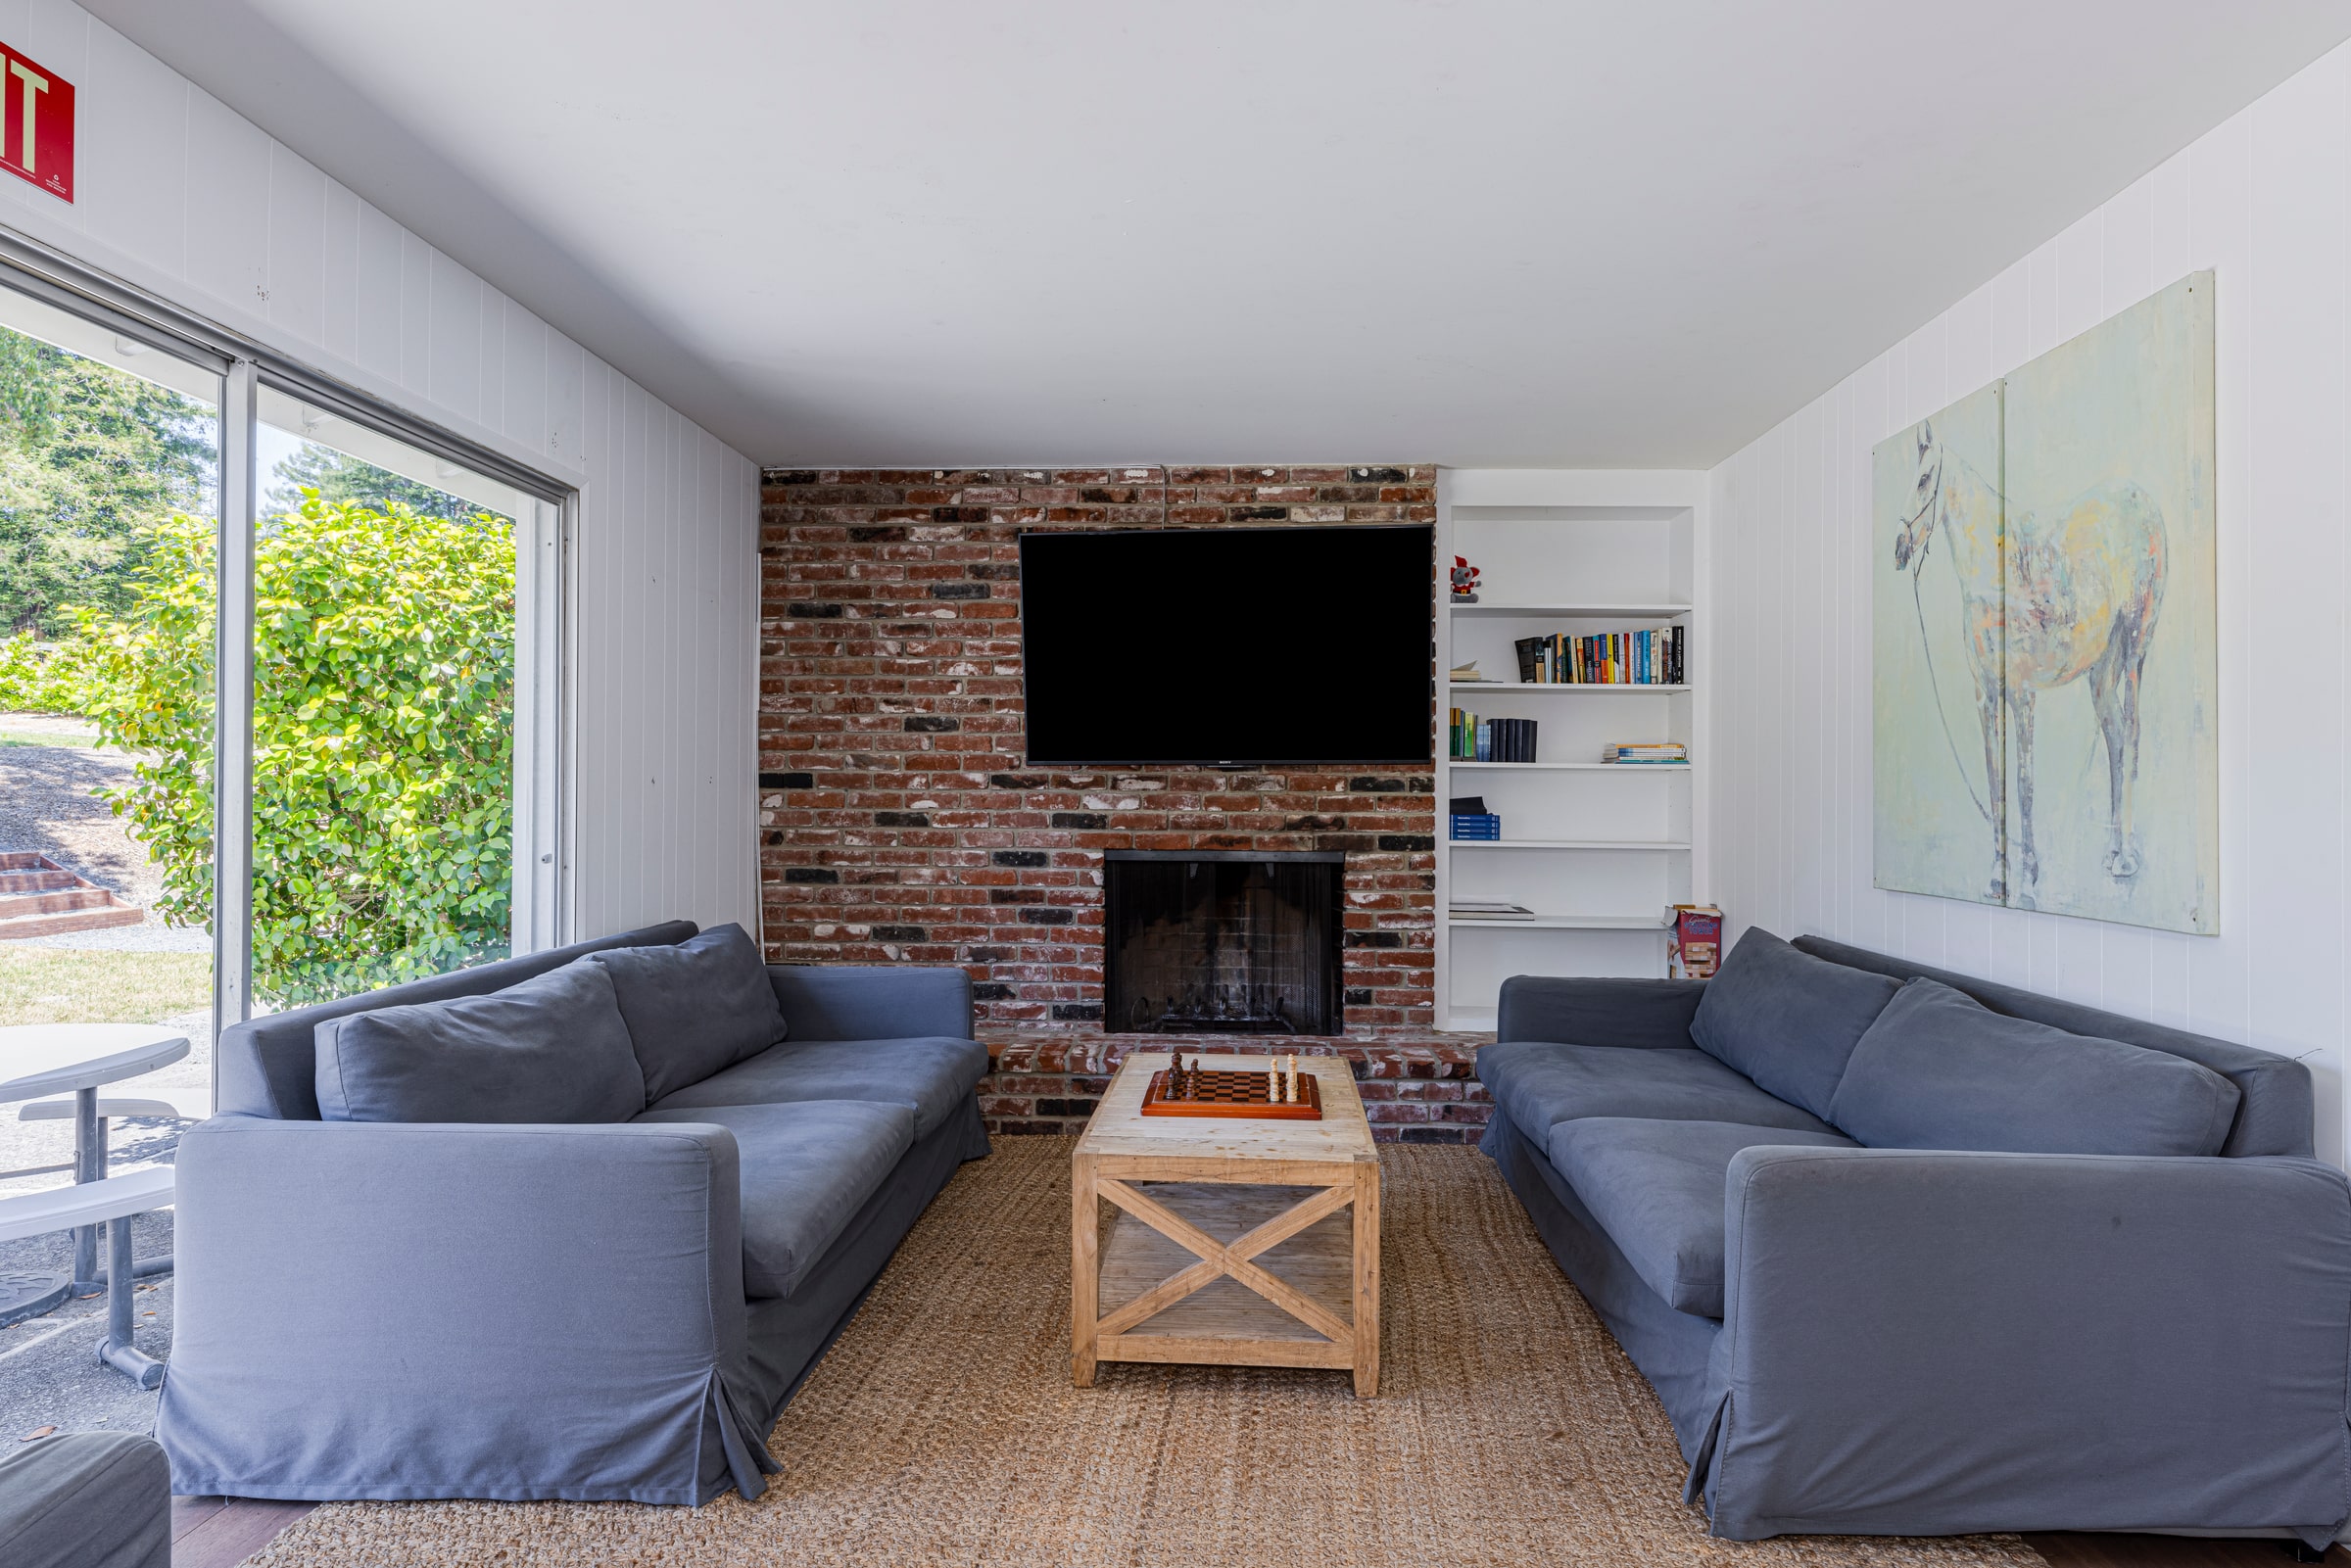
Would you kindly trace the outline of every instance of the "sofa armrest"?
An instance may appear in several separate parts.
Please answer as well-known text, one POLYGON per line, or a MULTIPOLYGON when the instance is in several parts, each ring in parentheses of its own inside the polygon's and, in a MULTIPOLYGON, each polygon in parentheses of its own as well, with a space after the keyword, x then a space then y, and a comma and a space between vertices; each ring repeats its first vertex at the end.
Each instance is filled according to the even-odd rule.
MULTIPOLYGON (((746 1320, 743 1288, 738 1144, 726 1128, 697 1123, 537 1125, 287 1121, 227 1116, 192 1127, 177 1149, 175 1334, 158 1430, 181 1492, 282 1497, 502 1496, 557 1443, 600 1433, 572 1495, 641 1477, 647 1454, 728 1401, 718 1375, 744 1365, 746 1320)), ((700 1500, 691 1473, 656 1500, 700 1500)))
POLYGON ((847 1040, 921 1037, 973 1038, 974 1018, 970 976, 964 970, 950 966, 837 966, 792 965, 768 967, 769 975, 792 1040, 847 1040))
POLYGON ((2312 1160, 2107 1157, 1781 1147, 1743 1150, 1726 1172, 1726 1319, 1714 1355, 1724 1397, 1691 1478, 1709 1492, 1716 1533, 1746 1539, 1793 1531, 1917 1534, 2049 1529, 2292 1530, 2318 1543, 2351 1516, 2345 1423, 2351 1361, 2351 1188, 2340 1171, 2312 1160))
POLYGON ((1700 980, 1520 976, 1506 979, 1501 988, 1496 1036, 1498 1042, 1535 1041, 1618 1047, 1691 1048, 1689 1028, 1707 982, 1700 980))

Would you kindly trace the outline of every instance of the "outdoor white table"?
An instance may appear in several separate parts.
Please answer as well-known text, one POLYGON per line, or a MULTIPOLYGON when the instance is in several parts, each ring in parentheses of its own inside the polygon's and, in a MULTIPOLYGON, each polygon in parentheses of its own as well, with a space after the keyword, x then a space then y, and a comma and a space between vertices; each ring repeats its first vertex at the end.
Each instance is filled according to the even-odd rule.
MULTIPOLYGON (((75 1183, 95 1182, 107 1176, 105 1125, 97 1114, 97 1088, 158 1069, 189 1055, 188 1038, 157 1024, 38 1024, 0 1027, 0 1104, 38 1099, 67 1092, 75 1094, 75 1183)), ((70 1295, 97 1288, 96 1225, 74 1226, 75 1254, 72 1278, 0 1272, 0 1323, 12 1322, 51 1309, 70 1295)))

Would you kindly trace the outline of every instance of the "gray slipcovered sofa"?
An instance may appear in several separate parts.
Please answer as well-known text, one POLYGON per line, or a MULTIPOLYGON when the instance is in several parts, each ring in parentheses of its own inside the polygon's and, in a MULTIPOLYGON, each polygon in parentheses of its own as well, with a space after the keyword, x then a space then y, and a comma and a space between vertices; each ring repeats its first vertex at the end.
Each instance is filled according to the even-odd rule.
POLYGON ((0 1559, 11 1568, 171 1568, 170 1479, 165 1453, 151 1439, 124 1433, 88 1432, 53 1436, 0 1449, 0 1559))
POLYGON ((1717 1536, 1750 1540, 1790 1533, 1924 1534, 2052 1529, 2291 1535, 2318 1546, 2351 1517, 2351 1186, 2313 1154, 2311 1074, 2285 1058, 1807 936, 1791 945, 1750 930, 1712 982, 1514 977, 1503 987, 1497 1040, 1477 1061, 1498 1107, 1483 1141, 1553 1253, 1660 1396, 1717 1536))
POLYGON ((969 978, 955 968, 763 968, 740 928, 669 924, 238 1024, 219 1039, 219 1113, 184 1135, 177 1158, 176 1330, 157 1429, 178 1493, 295 1498, 567 1498, 700 1504, 730 1486, 756 1497, 775 1467, 764 1442, 798 1383, 852 1313, 909 1228, 961 1163, 988 1153, 975 1092, 988 1057, 973 1039, 969 978), (698 980, 712 953, 734 965, 722 986, 698 980), (702 1021, 664 1041, 668 1018, 702 1021))

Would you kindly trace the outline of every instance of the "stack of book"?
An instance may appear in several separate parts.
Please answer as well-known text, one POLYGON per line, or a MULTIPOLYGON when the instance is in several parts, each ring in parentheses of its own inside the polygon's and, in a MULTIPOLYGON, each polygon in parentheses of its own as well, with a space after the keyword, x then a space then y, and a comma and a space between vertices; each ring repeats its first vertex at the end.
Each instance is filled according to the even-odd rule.
POLYGON ((1456 920, 1510 921, 1530 921, 1536 918, 1530 909, 1516 904, 1500 901, 1454 898, 1449 902, 1449 917, 1456 920))
POLYGON ((1532 684, 1637 684, 1683 685, 1685 627, 1669 626, 1647 630, 1581 637, 1559 634, 1549 637, 1522 639, 1515 642, 1521 682, 1532 684))
POLYGON ((1531 762, 1536 760, 1537 721, 1520 719, 1488 719, 1458 708, 1449 710, 1449 755, 1450 759, 1488 762, 1531 762))
POLYGON ((1457 814, 1450 815, 1450 836, 1457 840, 1500 841, 1501 837, 1501 820, 1498 814, 1457 814))
POLYGON ((1647 742, 1643 743, 1612 743, 1605 747, 1601 759, 1604 763, 1660 765, 1687 765, 1687 745, 1681 742, 1647 742))

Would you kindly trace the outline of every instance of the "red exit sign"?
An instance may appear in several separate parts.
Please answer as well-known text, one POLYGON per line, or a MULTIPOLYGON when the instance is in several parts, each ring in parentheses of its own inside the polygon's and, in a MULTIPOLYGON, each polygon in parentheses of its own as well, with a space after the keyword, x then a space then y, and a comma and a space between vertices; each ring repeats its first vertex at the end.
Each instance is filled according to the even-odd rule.
POLYGON ((6 44, 0 44, 0 166, 70 203, 73 200, 74 86, 6 44))

